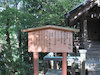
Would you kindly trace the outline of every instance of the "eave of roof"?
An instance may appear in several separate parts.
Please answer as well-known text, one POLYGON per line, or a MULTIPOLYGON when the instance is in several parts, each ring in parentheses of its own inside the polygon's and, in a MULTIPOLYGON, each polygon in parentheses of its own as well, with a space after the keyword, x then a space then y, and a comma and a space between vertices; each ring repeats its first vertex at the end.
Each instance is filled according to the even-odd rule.
POLYGON ((69 22, 65 22, 70 25, 71 22, 73 25, 74 21, 76 21, 79 17, 80 19, 81 14, 82 15, 91 8, 96 5, 95 0, 91 1, 86 0, 80 4, 72 9, 71 11, 67 12, 66 16, 66 20, 69 22))
POLYGON ((26 29, 21 31, 24 32, 31 32, 40 30, 51 29, 59 30, 66 31, 75 32, 79 32, 79 29, 77 29, 66 27, 56 26, 52 25, 49 25, 41 27, 26 29))

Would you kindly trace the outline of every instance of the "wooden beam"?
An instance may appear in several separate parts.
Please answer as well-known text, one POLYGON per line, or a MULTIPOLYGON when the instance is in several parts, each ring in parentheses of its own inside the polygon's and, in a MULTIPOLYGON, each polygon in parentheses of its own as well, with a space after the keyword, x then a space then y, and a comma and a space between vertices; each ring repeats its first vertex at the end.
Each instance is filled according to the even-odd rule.
POLYGON ((84 3, 75 9, 69 12, 68 14, 70 14, 69 19, 69 24, 71 25, 75 23, 76 21, 77 23, 77 21, 81 15, 82 15, 95 5, 96 5, 94 1, 93 2, 91 1, 89 2, 84 3))

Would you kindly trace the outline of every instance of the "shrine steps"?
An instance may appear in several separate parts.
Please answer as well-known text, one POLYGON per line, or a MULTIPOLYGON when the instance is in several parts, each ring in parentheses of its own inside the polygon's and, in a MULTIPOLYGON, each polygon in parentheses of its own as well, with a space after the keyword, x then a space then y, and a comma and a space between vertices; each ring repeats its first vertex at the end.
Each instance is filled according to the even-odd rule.
POLYGON ((91 42, 90 44, 89 42, 87 54, 87 59, 90 58, 100 58, 100 42, 91 42))
POLYGON ((89 46, 87 50, 87 55, 86 66, 86 70, 87 68, 89 72, 88 75, 100 75, 100 42, 93 42, 89 43, 89 46))

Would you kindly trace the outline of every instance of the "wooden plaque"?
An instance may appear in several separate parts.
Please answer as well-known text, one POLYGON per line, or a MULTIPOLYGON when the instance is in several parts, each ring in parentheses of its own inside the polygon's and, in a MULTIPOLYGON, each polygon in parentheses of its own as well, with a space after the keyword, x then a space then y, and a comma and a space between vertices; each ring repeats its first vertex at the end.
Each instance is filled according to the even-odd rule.
POLYGON ((26 30, 28 33, 28 52, 72 52, 73 44, 73 31, 63 28, 56 27, 54 26, 55 27, 49 26, 45 26, 47 27, 38 28, 34 29, 26 30))
POLYGON ((72 32, 68 32, 56 30, 48 29, 47 30, 43 30, 31 32, 28 33, 28 51, 31 52, 72 52, 72 45, 73 47, 72 42, 72 32))

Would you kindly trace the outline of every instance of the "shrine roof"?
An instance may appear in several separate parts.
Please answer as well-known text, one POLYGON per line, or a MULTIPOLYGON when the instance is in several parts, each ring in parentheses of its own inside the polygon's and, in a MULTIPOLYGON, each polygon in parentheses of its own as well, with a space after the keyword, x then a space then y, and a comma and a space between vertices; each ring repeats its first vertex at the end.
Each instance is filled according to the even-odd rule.
POLYGON ((24 32, 30 32, 42 30, 48 29, 52 29, 64 31, 77 32, 79 32, 79 29, 72 28, 68 27, 64 27, 51 25, 46 25, 48 26, 45 26, 33 28, 25 29, 21 31, 24 32))
POLYGON ((96 0, 83 0, 85 1, 75 7, 70 11, 65 14, 66 20, 66 24, 70 25, 70 26, 74 24, 79 20, 80 20, 82 15, 92 8, 96 5, 97 5, 96 0))

